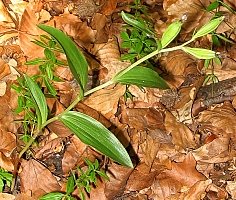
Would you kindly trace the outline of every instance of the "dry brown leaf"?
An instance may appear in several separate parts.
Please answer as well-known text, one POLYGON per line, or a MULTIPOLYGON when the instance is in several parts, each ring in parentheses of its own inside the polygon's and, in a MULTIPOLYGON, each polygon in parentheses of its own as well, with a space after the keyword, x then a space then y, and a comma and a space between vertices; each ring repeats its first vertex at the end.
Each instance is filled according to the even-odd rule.
POLYGON ((153 108, 126 108, 126 109, 122 111, 122 117, 121 122, 125 124, 128 124, 131 128, 135 128, 139 130, 144 130, 165 129, 164 124, 164 113, 162 110, 153 108))
POLYGON ((98 180, 97 183, 97 185, 94 189, 93 187, 90 193, 90 199, 94 199, 95 200, 95 199, 104 200, 110 200, 106 198, 105 193, 105 181, 98 180))
POLYGON ((236 113, 231 103, 227 102, 226 102, 221 106, 213 108, 215 109, 210 110, 206 110, 201 113, 198 120, 202 125, 201 129, 204 130, 206 127, 206 130, 210 128, 207 127, 214 127, 214 134, 219 136, 220 137, 230 137, 235 143, 236 139, 236 134, 235 136, 236 131, 236 127, 235 123, 236 117, 236 113))
POLYGON ((0 129, 0 151, 4 153, 5 155, 9 157, 12 152, 16 147, 16 137, 13 133, 5 131, 6 130, 0 129))
POLYGON ((179 20, 183 18, 185 19, 185 21, 183 27, 182 32, 187 33, 191 32, 197 28, 201 27, 202 26, 207 22, 210 20, 213 15, 209 12, 204 11, 204 7, 205 8, 210 4, 210 0, 191 0, 187 1, 183 0, 164 0, 163 5, 164 11, 165 9, 168 13, 169 17, 171 16, 174 20, 179 20))
POLYGON ((93 29, 97 31, 96 35, 96 39, 95 43, 104 43, 108 41, 109 34, 108 36, 107 31, 109 30, 106 30, 106 24, 108 20, 105 15, 98 13, 97 12, 94 16, 90 25, 92 28, 93 29))
POLYGON ((115 86, 100 90, 94 93, 84 100, 83 103, 99 112, 103 115, 108 119, 110 119, 117 111, 118 102, 121 96, 122 97, 124 95, 126 88, 126 86, 124 85, 117 85, 115 86))
POLYGON ((20 174, 19 173, 21 184, 21 192, 29 194, 33 197, 38 198, 47 193, 54 191, 60 191, 60 187, 61 188, 56 179, 47 168, 46 168, 41 164, 35 160, 31 160, 27 161, 23 160, 21 164, 22 168, 22 170, 20 174))
POLYGON ((0 81, 2 79, 11 73, 9 65, 6 63, 4 63, 6 62, 1 59, 0 60, 0 81))
POLYGON ((165 118, 165 127, 168 133, 170 133, 172 136, 172 140, 173 144, 185 149, 186 148, 193 148, 196 146, 196 142, 194 136, 192 132, 186 125, 182 123, 177 121, 175 117, 169 112, 167 110, 165 118))
POLYGON ((6 27, 11 28, 15 27, 15 25, 10 14, 6 8, 2 0, 0 0, 0 25, 2 25, 6 27))
POLYGON ((183 162, 178 163, 172 162, 172 169, 170 170, 166 170, 160 174, 161 175, 157 177, 158 179, 162 177, 162 179, 165 178, 170 178, 174 181, 178 181, 182 186, 192 187, 193 185, 199 181, 206 180, 206 177, 200 173, 196 170, 196 161, 191 153, 190 153, 186 155, 186 157, 183 162))
POLYGON ((154 180, 156 175, 157 175, 157 171, 152 171, 150 170, 150 166, 148 166, 144 163, 140 163, 134 170, 131 174, 127 182, 126 189, 126 190, 130 191, 134 191, 141 190, 145 188, 147 188, 151 186, 154 180))
POLYGON ((233 199, 236 199, 236 185, 235 181, 227 181, 226 189, 229 194, 231 195, 233 199))
POLYGON ((106 182, 105 191, 105 195, 107 198, 108 199, 113 199, 117 196, 121 195, 124 191, 127 183, 127 181, 130 175, 133 170, 132 168, 128 168, 123 166, 112 163, 113 164, 109 167, 107 175, 109 176, 110 181, 108 182, 106 182))
POLYGON ((71 135, 72 134, 73 134, 62 122, 58 121, 53 121, 55 122, 50 123, 47 127, 59 137, 67 137, 71 135))
POLYGON ((234 154, 229 152, 229 138, 218 138, 216 139, 215 139, 211 142, 200 147, 192 152, 193 155, 196 160, 199 161, 210 163, 216 163, 225 162, 233 158, 234 154))
POLYGON ((101 8, 100 12, 105 15, 110 15, 115 11, 118 1, 119 0, 111 0, 107 1, 104 1, 104 2, 101 8))
POLYGON ((8 171, 13 172, 14 170, 14 166, 12 162, 11 158, 7 157, 1 152, 0 153, 0 167, 8 171))
POLYGON ((116 39, 112 38, 114 39, 109 39, 107 43, 103 44, 95 44, 93 49, 91 50, 92 54, 96 56, 100 61, 103 67, 105 67, 107 70, 107 74, 104 80, 101 81, 105 82, 109 80, 114 77, 114 75, 118 73, 120 71, 129 66, 131 64, 128 62, 122 62, 120 59, 120 53, 118 44, 116 39))
POLYGON ((82 142, 75 136, 74 136, 70 139, 70 143, 66 148, 62 161, 62 169, 64 174, 70 173, 72 169, 77 165, 78 165, 78 160, 83 161, 82 157, 87 147, 87 145, 86 145, 82 142))
POLYGON ((0 199, 3 200, 15 200, 15 196, 11 194, 4 193, 0 193, 0 199))
MULTIPOLYGON (((22 17, 20 25, 19 38, 20 46, 25 55, 30 59, 42 57, 44 56, 43 52, 43 48, 41 48, 37 45, 31 42, 32 41, 38 38, 36 37, 41 34, 43 34, 45 33, 37 28, 38 21, 35 14, 36 10, 35 6, 37 5, 30 4, 29 3, 22 16, 22 17)), ((33 70, 32 66, 29 70, 33 70)), ((36 72, 32 72, 33 74, 36 72)))

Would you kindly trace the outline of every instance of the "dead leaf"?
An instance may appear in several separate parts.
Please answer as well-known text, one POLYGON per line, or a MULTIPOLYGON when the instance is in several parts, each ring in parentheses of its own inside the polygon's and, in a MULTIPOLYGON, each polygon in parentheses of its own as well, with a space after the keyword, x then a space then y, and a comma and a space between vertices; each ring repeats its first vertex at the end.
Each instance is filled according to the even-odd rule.
POLYGON ((106 182, 105 189, 105 195, 107 198, 108 199, 113 199, 117 196, 118 196, 124 192, 127 182, 128 179, 133 169, 129 168, 119 165, 112 163, 108 170, 108 174, 110 181, 108 182, 106 182))
POLYGON ((119 98, 123 96, 125 92, 126 88, 125 85, 117 85, 115 86, 100 90, 94 93, 84 100, 83 103, 99 112, 103 115, 108 119, 110 119, 117 111, 117 109, 119 98))
MULTIPOLYGON (((25 55, 30 59, 32 59, 42 57, 44 56, 43 52, 43 48, 41 48, 37 45, 31 42, 33 40, 38 39, 37 36, 41 34, 43 34, 45 33, 37 28, 38 21, 35 14, 36 6, 31 3, 30 5, 29 3, 22 16, 22 17, 20 25, 20 29, 19 36, 20 46, 25 55)), ((30 69, 32 70, 32 66, 30 69)))
POLYGON ((10 172, 13 172, 14 170, 14 166, 12 162, 12 159, 8 157, 6 157, 1 151, 0 154, 0 167, 10 172))
POLYGON ((21 192, 29 194, 33 197, 38 198, 47 193, 54 191, 60 191, 60 187, 61 188, 56 179, 47 168, 46 168, 41 164, 35 160, 31 160, 27 161, 23 160, 21 165, 22 167, 22 171, 19 176, 20 176, 21 186, 21 192))
POLYGON ((0 193, 0 199, 3 200, 15 200, 15 196, 11 194, 4 193, 0 193))
POLYGON ((6 130, 0 129, 0 151, 4 153, 5 155, 9 157, 12 152, 16 147, 16 137, 13 133, 5 131, 6 130))
POLYGON ((161 109, 149 108, 126 108, 126 109, 122 111, 122 120, 121 118, 122 123, 127 124, 132 128, 135 128, 139 130, 144 130, 165 129, 164 124, 164 113, 161 109))
POLYGON ((4 25, 6 27, 11 28, 15 27, 15 25, 10 14, 6 8, 3 2, 1 1, 3 0, 0 0, 0 25, 4 25))
POLYGON ((180 122, 178 122, 172 114, 168 112, 166 112, 165 121, 165 127, 168 133, 170 133, 172 137, 172 140, 173 144, 185 149, 186 148, 193 148, 196 146, 196 142, 194 138, 194 136, 191 130, 184 124, 180 122))
POLYGON ((72 169, 80 163, 77 162, 82 161, 83 163, 83 158, 86 148, 87 150, 87 145, 86 145, 82 142, 75 136, 73 136, 70 140, 70 144, 66 147, 62 161, 62 169, 64 174, 70 173, 72 169))
POLYGON ((196 182, 203 180, 206 180, 206 177, 200 173, 196 170, 196 161, 191 153, 187 153, 186 157, 183 162, 178 163, 172 162, 172 168, 173 169, 164 171, 163 173, 167 175, 167 176, 179 181, 182 184, 189 187, 193 186, 196 182))

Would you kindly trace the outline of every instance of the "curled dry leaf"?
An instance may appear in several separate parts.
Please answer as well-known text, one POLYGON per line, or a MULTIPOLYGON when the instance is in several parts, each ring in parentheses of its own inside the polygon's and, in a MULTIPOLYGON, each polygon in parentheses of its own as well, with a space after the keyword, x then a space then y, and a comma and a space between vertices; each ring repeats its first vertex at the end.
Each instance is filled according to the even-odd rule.
POLYGON ((0 153, 0 167, 8 171, 13 172, 14 170, 14 166, 12 162, 11 158, 7 157, 1 152, 0 153))
POLYGON ((21 192, 24 193, 31 194, 32 197, 38 198, 47 193, 54 191, 60 191, 60 187, 61 188, 56 179, 47 168, 46 168, 41 164, 35 160, 31 160, 27 161, 23 160, 21 166, 22 166, 22 170, 19 176, 20 176, 21 186, 21 192))
POLYGON ((108 119, 110 119, 117 111, 118 102, 121 96, 122 97, 123 96, 125 92, 126 86, 122 85, 117 85, 115 86, 100 90, 94 93, 84 100, 83 103, 99 112, 103 115, 108 119))
POLYGON ((196 142, 194 138, 194 136, 192 132, 186 125, 182 123, 177 121, 175 117, 169 112, 167 110, 165 118, 165 127, 168 133, 169 132, 172 136, 172 140, 173 144, 185 149, 186 148, 193 148, 196 146, 196 142))

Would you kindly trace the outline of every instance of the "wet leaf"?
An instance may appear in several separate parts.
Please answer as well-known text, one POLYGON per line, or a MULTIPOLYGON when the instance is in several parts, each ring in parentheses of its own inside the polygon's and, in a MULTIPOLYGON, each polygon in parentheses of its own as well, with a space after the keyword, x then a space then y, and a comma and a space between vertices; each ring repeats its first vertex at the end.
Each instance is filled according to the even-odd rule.
POLYGON ((132 163, 128 154, 123 146, 115 136, 99 122, 92 118, 82 113, 71 111, 61 116, 60 121, 62 121, 70 130, 74 132, 74 134, 80 138, 80 140, 89 145, 93 147, 97 150, 123 165, 130 167, 133 167, 132 163))

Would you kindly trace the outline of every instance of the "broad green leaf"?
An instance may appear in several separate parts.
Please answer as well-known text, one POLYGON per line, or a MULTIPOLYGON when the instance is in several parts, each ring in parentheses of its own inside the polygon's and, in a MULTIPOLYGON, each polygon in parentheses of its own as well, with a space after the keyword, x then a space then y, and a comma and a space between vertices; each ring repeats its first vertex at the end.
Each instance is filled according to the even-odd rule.
POLYGON ((113 81, 118 83, 127 84, 131 84, 144 87, 149 87, 165 89, 169 88, 169 87, 165 81, 165 80, 160 77, 157 72, 149 68, 147 68, 138 66, 133 68, 124 74, 122 75, 119 74, 113 78, 113 81))
POLYGON ((165 48, 168 44, 174 40, 179 33, 181 29, 182 23, 181 21, 176 21, 169 25, 165 31, 162 36, 161 41, 162 48, 165 48))
POLYGON ((146 33, 150 36, 154 35, 154 33, 144 24, 134 18, 134 16, 129 14, 122 11, 121 14, 123 20, 128 24, 136 28, 137 28, 142 31, 146 33))
POLYGON ((183 47, 182 47, 182 50, 186 52, 199 59, 211 59, 216 57, 216 53, 214 51, 206 49, 200 48, 183 47))
POLYGON ((202 27, 193 35, 192 39, 195 40, 195 39, 206 35, 214 31, 220 24, 224 19, 224 16, 221 17, 217 18, 216 18, 210 21, 202 27))
POLYGON ((53 192, 49 193, 39 198, 39 200, 61 200, 65 195, 63 193, 57 192, 53 192))
POLYGON ((79 137, 82 142, 91 146, 102 153, 121 164, 129 167, 133 167, 132 163, 129 156, 127 152, 123 146, 115 136, 105 127, 99 122, 89 116, 85 115, 85 114, 73 111, 69 111, 68 113, 64 114, 60 117, 60 121, 62 121, 64 125, 68 127, 77 137, 79 137))
POLYGON ((38 113, 37 110, 36 110, 38 118, 40 118, 40 122, 39 123, 40 125, 46 122, 48 114, 48 110, 46 100, 44 95, 36 82, 26 75, 24 75, 25 81, 26 79, 26 84, 38 108, 38 113))
POLYGON ((39 28, 45 31, 55 38, 59 44, 60 44, 64 51, 66 55, 70 69, 73 75, 80 85, 83 91, 84 90, 85 90, 88 78, 88 66, 87 62, 85 58, 81 52, 72 40, 66 34, 59 30, 55 28, 41 24, 42 25, 38 25, 39 28))

